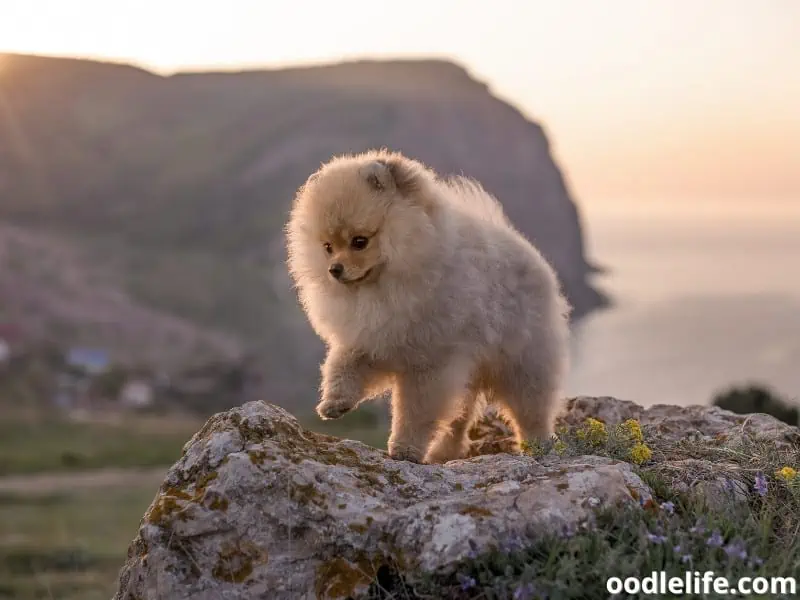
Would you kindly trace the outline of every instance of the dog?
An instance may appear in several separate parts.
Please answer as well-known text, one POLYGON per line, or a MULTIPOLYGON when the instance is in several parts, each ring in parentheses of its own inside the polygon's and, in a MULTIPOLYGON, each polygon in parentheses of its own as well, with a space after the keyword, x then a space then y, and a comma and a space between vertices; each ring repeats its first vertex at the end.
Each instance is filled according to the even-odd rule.
POLYGON ((509 222, 499 202, 476 181, 463 177, 442 178, 419 161, 386 149, 334 157, 308 178, 296 194, 286 228, 288 268, 307 318, 328 349, 321 371, 321 400, 316 409, 321 419, 337 419, 364 401, 391 390, 392 423, 387 449, 392 459, 439 464, 463 457, 469 448, 468 431, 487 403, 495 404, 510 420, 518 442, 551 437, 563 382, 569 367, 569 306, 553 268, 533 245, 509 222))

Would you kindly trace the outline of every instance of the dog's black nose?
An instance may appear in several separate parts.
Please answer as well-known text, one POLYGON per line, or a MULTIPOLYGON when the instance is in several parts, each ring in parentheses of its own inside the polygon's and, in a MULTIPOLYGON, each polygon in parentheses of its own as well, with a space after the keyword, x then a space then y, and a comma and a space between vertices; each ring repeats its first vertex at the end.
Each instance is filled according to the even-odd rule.
POLYGON ((334 278, 339 279, 342 275, 344 271, 344 266, 340 263, 333 263, 329 268, 329 272, 334 278))

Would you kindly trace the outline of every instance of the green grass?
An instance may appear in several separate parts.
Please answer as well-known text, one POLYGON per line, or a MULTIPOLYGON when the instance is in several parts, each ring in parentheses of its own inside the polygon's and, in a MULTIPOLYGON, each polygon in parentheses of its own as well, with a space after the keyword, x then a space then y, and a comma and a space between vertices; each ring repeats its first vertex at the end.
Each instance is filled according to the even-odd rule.
MULTIPOLYGON (((157 492, 159 476, 156 472, 152 477, 132 477, 123 484, 93 485, 92 489, 57 489, 57 481, 48 486, 57 492, 0 492, 0 599, 107 600, 113 595, 119 569, 124 562, 128 545, 135 536, 139 521, 157 492)), ((172 415, 127 415, 122 418, 112 416, 87 423, 43 417, 34 411, 9 411, 0 424, 0 475, 47 474, 62 472, 84 472, 103 467, 120 468, 170 465, 180 457, 182 446, 201 425, 196 418, 172 415)))
POLYGON ((13 419, 0 422, 0 475, 79 470, 107 467, 142 467, 170 465, 180 457, 182 446, 200 426, 195 421, 177 422, 171 427, 160 426, 152 419, 148 420, 133 417, 117 424, 73 422, 55 419, 33 421, 13 419))
MULTIPOLYGON (((712 571, 734 585, 740 577, 795 577, 800 582, 800 475, 789 482, 777 476, 777 471, 787 466, 798 469, 800 451, 749 437, 688 438, 677 443, 650 438, 645 430, 644 442, 652 451, 651 458, 633 466, 654 492, 654 500, 640 501, 641 506, 599 510, 590 520, 571 530, 539 538, 534 542, 510 539, 499 540, 499 546, 443 572, 407 575, 385 566, 365 598, 415 600, 426 598, 448 598, 470 600, 600 598, 610 597, 605 584, 610 577, 644 577, 655 571, 665 571, 668 577, 685 577, 686 571, 712 571), (686 491, 681 482, 706 476, 689 470, 679 474, 664 466, 666 460, 698 459, 708 461, 727 484, 719 493, 728 495, 735 487, 746 492, 746 500, 737 504, 732 502, 724 509, 712 507, 686 491)), ((555 452, 566 456, 596 454, 631 461, 630 448, 637 442, 624 430, 587 427, 558 433, 558 441, 529 447, 529 452, 539 455, 555 452)))
POLYGON ((155 485, 43 496, 0 495, 0 598, 13 598, 17 600, 49 599, 68 600, 108 600, 114 593, 119 569, 124 562, 129 543, 135 537, 138 523, 157 491, 155 485))

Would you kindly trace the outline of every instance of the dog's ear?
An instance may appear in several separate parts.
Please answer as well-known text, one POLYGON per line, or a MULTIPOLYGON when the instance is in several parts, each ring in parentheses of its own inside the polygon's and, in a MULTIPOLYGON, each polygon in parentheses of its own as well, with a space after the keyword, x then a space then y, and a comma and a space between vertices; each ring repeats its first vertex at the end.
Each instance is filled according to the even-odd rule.
POLYGON ((371 188, 377 191, 392 190, 396 187, 392 174, 385 162, 381 160, 373 160, 362 166, 360 170, 362 176, 371 188))
POLYGON ((390 156, 376 159, 363 166, 361 171, 368 184, 377 191, 390 190, 396 190, 405 195, 409 194, 419 189, 423 175, 421 166, 414 162, 399 156, 390 156))

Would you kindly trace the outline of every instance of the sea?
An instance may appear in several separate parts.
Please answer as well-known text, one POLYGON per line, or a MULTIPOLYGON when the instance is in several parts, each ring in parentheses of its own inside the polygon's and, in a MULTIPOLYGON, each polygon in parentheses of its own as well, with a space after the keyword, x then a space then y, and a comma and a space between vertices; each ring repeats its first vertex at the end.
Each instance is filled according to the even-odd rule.
POLYGON ((582 207, 588 256, 606 270, 594 278, 594 283, 614 300, 610 308, 592 313, 573 328, 572 366, 566 392, 570 395, 610 395, 646 406, 662 403, 682 405, 709 404, 716 394, 733 386, 755 384, 768 386, 789 401, 800 404, 800 199, 796 202, 734 201, 597 203, 582 207))

